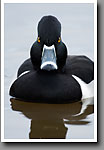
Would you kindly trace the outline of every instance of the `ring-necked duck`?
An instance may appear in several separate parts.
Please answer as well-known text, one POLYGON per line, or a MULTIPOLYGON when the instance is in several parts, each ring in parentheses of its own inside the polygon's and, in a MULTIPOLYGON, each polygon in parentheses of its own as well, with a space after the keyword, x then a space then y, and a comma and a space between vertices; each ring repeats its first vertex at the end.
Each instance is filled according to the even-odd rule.
POLYGON ((10 89, 10 95, 25 101, 39 102, 58 103, 74 102, 83 99, 94 96, 93 95, 93 90, 94 68, 94 63, 88 57, 84 56, 67 56, 67 49, 61 38, 61 25, 57 18, 53 16, 44 16, 40 21, 38 24, 38 37, 35 43, 32 45, 30 53, 30 58, 25 61, 20 67, 17 74, 17 78, 13 83, 10 89))

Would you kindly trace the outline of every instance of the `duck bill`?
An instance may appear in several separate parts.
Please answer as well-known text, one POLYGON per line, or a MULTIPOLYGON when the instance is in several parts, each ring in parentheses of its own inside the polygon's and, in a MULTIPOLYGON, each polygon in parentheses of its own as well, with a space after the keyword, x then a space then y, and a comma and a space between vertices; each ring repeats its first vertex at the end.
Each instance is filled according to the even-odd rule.
POLYGON ((52 70, 57 70, 58 68, 56 61, 56 54, 54 45, 50 46, 48 46, 44 45, 42 54, 41 63, 40 69, 43 70, 51 71, 52 70))

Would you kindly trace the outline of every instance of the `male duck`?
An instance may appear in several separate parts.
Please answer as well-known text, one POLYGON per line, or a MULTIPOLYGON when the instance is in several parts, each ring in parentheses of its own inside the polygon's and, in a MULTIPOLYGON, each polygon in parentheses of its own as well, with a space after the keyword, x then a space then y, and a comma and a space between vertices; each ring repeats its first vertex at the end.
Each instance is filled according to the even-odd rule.
POLYGON ((94 68, 94 63, 88 57, 84 56, 67 56, 67 50, 66 46, 61 39, 61 25, 57 18, 53 16, 44 16, 40 21, 38 25, 38 37, 35 43, 32 45, 30 53, 30 58, 25 61, 20 67, 17 74, 17 78, 13 83, 10 89, 10 95, 25 101, 39 102, 58 103, 74 102, 83 99, 94 96, 93 95, 93 90, 94 68))

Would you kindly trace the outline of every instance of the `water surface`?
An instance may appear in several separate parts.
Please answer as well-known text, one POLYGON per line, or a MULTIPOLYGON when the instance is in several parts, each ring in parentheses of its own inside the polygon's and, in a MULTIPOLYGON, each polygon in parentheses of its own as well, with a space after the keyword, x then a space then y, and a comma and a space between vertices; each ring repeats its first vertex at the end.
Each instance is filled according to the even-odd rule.
POLYGON ((48 104, 30 103, 24 102, 10 98, 9 93, 9 88, 15 74, 17 70, 21 63, 29 57, 30 49, 31 46, 37 37, 37 31, 36 27, 38 22, 42 16, 51 14, 57 17, 61 21, 62 25, 62 39, 67 46, 68 52, 70 54, 85 55, 93 60, 94 46, 93 39, 94 41, 94 35, 93 31, 94 27, 93 20, 93 4, 5 4, 5 40, 4 38, 5 45, 4 54, 5 52, 4 60, 5 66, 4 71, 5 69, 5 93, 4 97, 5 97, 4 101, 5 105, 4 112, 4 117, 5 121, 4 124, 5 134, 4 139, 19 139, 46 138, 79 139, 94 139, 94 127, 93 98, 85 100, 83 105, 79 102, 68 104, 48 104))

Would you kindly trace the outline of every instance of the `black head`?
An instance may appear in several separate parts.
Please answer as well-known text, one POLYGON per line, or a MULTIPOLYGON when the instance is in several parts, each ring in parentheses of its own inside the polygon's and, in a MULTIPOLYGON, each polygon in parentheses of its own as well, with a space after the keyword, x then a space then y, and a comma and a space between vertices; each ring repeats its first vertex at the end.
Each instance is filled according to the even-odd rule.
POLYGON ((56 43, 57 43, 57 42, 61 36, 61 25, 59 21, 57 20, 58 19, 52 16, 45 16, 39 21, 38 28, 38 37, 40 38, 41 42, 47 45, 48 46, 50 46, 56 43))
POLYGON ((33 45, 31 49, 31 58, 33 65, 35 69, 43 69, 50 71, 56 69, 54 70, 62 69, 65 64, 67 56, 67 49, 64 43, 62 42, 61 37, 61 25, 57 18, 53 16, 45 16, 39 21, 38 26, 38 36, 37 40, 33 45), (46 59, 47 63, 42 64, 44 61, 46 57, 46 59), (55 67, 55 65, 52 65, 56 63, 57 67, 55 67), (53 60, 54 58, 54 62, 52 62, 53 60), (51 52, 50 54, 48 53, 51 52))

